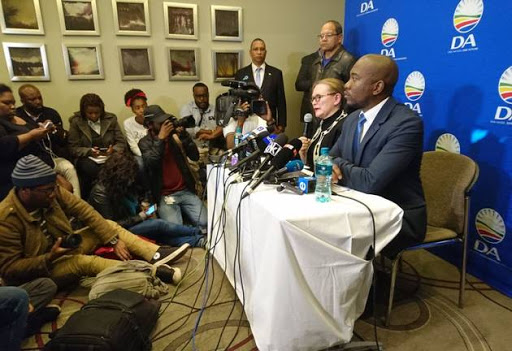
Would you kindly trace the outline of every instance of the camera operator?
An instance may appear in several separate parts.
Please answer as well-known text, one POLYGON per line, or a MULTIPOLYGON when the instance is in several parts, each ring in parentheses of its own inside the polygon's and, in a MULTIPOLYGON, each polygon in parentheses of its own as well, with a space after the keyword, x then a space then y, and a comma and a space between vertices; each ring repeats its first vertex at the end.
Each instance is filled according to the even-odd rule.
MULTIPOLYGON (((159 217, 173 223, 183 224, 183 213, 191 224, 206 229, 207 215, 206 209, 199 197, 195 194, 197 182, 188 165, 187 157, 196 162, 199 158, 199 153, 196 145, 185 130, 188 126, 185 118, 178 120, 173 116, 164 112, 159 105, 151 105, 144 110, 144 124, 148 130, 148 134, 139 141, 139 146, 148 175, 154 202, 158 204, 158 211, 159 217)), ((192 117, 192 126, 196 125, 192 117)))
MULTIPOLYGON (((275 128, 276 123, 272 116, 272 113, 269 107, 268 102, 264 102, 266 111, 258 115, 251 110, 251 104, 243 99, 240 99, 238 105, 235 110, 227 125, 224 127, 223 132, 226 139, 227 148, 230 149, 235 146, 235 134, 238 130, 243 135, 248 133, 260 126, 263 126, 269 128, 275 128)), ((256 101, 265 101, 263 100, 254 100, 256 101)))

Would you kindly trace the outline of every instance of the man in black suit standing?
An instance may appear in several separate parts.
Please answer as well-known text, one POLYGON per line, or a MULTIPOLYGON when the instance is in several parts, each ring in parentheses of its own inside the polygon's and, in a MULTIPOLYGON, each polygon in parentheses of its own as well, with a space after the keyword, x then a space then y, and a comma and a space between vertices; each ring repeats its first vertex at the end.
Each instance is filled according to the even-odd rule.
POLYGON ((268 65, 265 61, 267 52, 265 43, 261 38, 256 38, 251 42, 251 46, 249 52, 253 63, 239 70, 235 75, 235 80, 251 82, 255 83, 260 89, 263 97, 268 103, 273 117, 276 121, 277 126, 276 129, 280 132, 284 132, 286 125, 287 118, 286 101, 284 90, 282 71, 272 66, 268 65))
POLYGON ((350 73, 350 80, 346 83, 344 94, 348 106, 357 110, 347 117, 340 137, 329 153, 333 158, 333 178, 337 178, 340 184, 362 192, 379 195, 394 202, 404 210, 401 232, 381 251, 387 256, 393 257, 404 248, 423 241, 426 231, 426 210, 424 196, 419 175, 423 151, 423 121, 416 113, 406 106, 397 102, 392 96, 393 90, 398 78, 398 68, 394 60, 382 55, 365 55, 355 63, 350 73))

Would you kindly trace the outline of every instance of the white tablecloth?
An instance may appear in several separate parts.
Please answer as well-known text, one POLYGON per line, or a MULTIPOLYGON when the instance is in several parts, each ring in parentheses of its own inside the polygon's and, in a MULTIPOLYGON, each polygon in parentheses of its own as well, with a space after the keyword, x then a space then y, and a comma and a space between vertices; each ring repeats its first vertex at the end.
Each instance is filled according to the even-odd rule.
MULTIPOLYGON (((240 204, 240 229, 236 227, 237 209, 246 183, 237 183, 226 187, 229 193, 224 197, 224 180, 228 174, 221 168, 213 168, 208 181, 208 207, 209 223, 215 223, 209 230, 211 241, 217 243, 212 250, 216 259, 225 272, 243 305, 259 350, 317 350, 350 341, 355 321, 363 311, 371 282, 373 271, 371 264, 363 259, 373 242, 372 220, 368 210, 362 205, 352 200, 334 196, 330 203, 317 203, 313 194, 302 196, 286 192, 278 193, 274 186, 262 185, 240 204), (225 223, 220 214, 224 206, 226 212, 225 223)), ((403 212, 396 204, 380 197, 345 189, 341 194, 362 201, 371 209, 375 217, 377 252, 393 239, 400 229, 403 212)))

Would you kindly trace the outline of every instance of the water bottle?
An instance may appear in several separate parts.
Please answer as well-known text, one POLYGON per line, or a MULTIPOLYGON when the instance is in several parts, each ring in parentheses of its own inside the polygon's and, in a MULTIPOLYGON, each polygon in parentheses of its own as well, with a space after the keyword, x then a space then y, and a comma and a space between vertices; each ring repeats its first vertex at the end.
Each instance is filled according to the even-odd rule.
POLYGON ((321 148, 320 157, 318 157, 315 164, 316 186, 315 191, 315 195, 316 201, 322 203, 331 201, 331 183, 333 163, 329 155, 329 148, 324 147, 321 148))

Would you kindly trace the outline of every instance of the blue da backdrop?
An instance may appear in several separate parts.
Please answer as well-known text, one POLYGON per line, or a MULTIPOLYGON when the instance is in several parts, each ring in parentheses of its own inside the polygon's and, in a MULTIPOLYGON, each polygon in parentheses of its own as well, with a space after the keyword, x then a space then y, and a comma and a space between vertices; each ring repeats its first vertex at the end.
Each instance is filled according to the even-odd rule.
MULTIPOLYGON (((468 271, 512 297, 512 235, 506 235, 512 223, 511 202, 511 180, 512 158, 511 152, 512 118, 512 38, 510 34, 510 24, 512 12, 512 0, 418 0, 414 1, 392 0, 346 0, 345 34, 344 45, 358 56, 370 53, 378 53, 394 57, 399 66, 400 76, 394 95, 420 114, 425 122, 425 150, 440 150, 465 154, 478 162, 480 169, 480 176, 472 194, 469 246, 468 271)), ((458 262, 459 249, 447 248, 437 252, 450 261, 458 262)))

